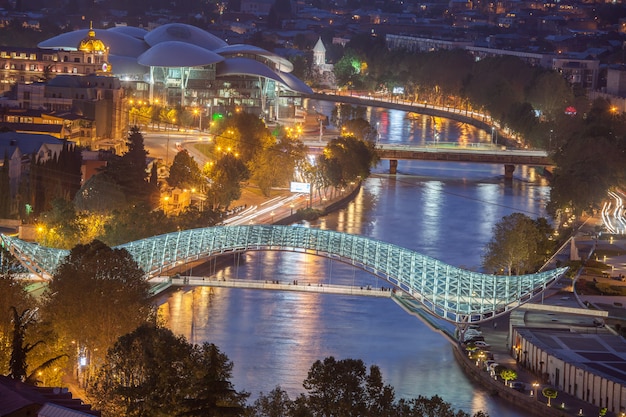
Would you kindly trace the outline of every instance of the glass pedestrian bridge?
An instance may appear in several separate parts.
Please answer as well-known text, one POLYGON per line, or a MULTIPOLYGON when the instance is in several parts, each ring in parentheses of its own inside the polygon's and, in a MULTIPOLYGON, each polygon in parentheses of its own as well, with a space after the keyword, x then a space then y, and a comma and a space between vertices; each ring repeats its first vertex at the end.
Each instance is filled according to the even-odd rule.
MULTIPOLYGON (((561 268, 533 274, 514 276, 484 274, 455 267, 414 251, 381 241, 361 236, 332 231, 293 226, 250 225, 246 226, 223 226, 186 230, 148 238, 124 244, 116 247, 128 250, 146 274, 147 279, 165 274, 177 266, 225 254, 250 251, 286 251, 317 255, 346 263, 366 271, 392 285, 396 291, 400 291, 419 301, 430 314, 450 322, 458 324, 483 321, 504 313, 528 301, 558 279, 568 268, 561 268)), ((69 251, 45 247, 1 234, 4 244, 30 271, 43 279, 50 279, 69 251)))

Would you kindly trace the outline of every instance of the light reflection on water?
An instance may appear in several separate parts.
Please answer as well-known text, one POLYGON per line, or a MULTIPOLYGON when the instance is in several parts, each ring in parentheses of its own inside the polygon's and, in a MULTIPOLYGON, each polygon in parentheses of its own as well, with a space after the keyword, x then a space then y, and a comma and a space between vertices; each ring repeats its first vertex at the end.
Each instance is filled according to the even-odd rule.
MULTIPOLYGON (((162 316, 170 329, 195 343, 214 342, 234 362, 233 379, 236 389, 250 391, 254 400, 260 391, 267 393, 280 384, 292 398, 303 391, 302 383, 313 361, 332 355, 338 358, 357 358, 380 367, 385 381, 394 387, 398 397, 441 396, 456 408, 471 412, 485 410, 493 417, 523 417, 521 413, 470 383, 456 364, 448 341, 388 299, 254 290, 199 288, 174 292, 162 305, 162 316)), ((453 265, 479 270, 482 249, 491 236, 491 228, 503 216, 519 210, 533 216, 542 214, 548 191, 547 186, 521 181, 506 186, 502 180, 502 166, 400 161, 398 176, 386 176, 384 166, 379 167, 353 202, 344 209, 307 226, 365 235, 415 250, 453 265)), ((219 277, 290 281, 314 285, 336 283, 370 286, 377 291, 385 283, 360 270, 316 256, 290 253, 265 252, 242 255, 243 264, 219 270, 219 277)), ((196 273, 212 272, 211 268, 195 269, 196 273)))

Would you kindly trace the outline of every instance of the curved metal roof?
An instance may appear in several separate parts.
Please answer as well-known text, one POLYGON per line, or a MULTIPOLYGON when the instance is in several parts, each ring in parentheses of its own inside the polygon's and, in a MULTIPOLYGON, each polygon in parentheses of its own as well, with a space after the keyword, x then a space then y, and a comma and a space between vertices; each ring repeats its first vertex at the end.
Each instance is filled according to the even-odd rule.
POLYGON ((170 24, 162 25, 147 33, 144 37, 145 42, 150 46, 154 46, 162 42, 177 41, 195 45, 210 50, 214 50, 228 45, 225 41, 212 34, 194 26, 180 23, 172 23, 170 24))
MULTIPOLYGON (((149 46, 144 41, 120 32, 107 30, 95 30, 96 38, 101 39, 109 48, 110 54, 125 56, 136 57, 143 53, 149 46)), ((81 29, 56 36, 47 40, 43 41, 37 45, 39 48, 46 49, 76 50, 80 42, 88 36, 89 29, 81 29)))
POLYGON ((293 75, 285 72, 278 72, 278 75, 283 79, 283 83, 289 87, 293 91, 298 92, 304 94, 313 94, 313 90, 306 84, 304 82, 293 75))
POLYGON ((287 72, 291 72, 294 68, 292 63, 288 60, 274 53, 253 45, 239 44, 235 44, 231 45, 227 45, 213 51, 221 55, 240 54, 251 54, 263 56, 273 62, 279 67, 280 71, 287 72))
POLYGON ((149 67, 142 65, 137 62, 137 58, 133 57, 129 57, 110 55, 109 57, 109 61, 111 65, 111 72, 116 75, 144 74, 149 72, 149 67))
POLYGON ((107 29, 107 31, 116 32, 133 37, 138 39, 143 40, 148 31, 142 28, 135 27, 131 26, 118 26, 107 29))
POLYGON ((260 76, 274 80, 284 85, 283 79, 278 74, 261 62, 248 58, 227 58, 216 67, 216 76, 219 77, 234 75, 260 76))
POLYGON ((150 66, 169 67, 191 67, 207 65, 223 61, 223 57, 211 51, 196 45, 178 41, 165 41, 157 44, 146 51, 137 58, 137 62, 142 65, 150 66))

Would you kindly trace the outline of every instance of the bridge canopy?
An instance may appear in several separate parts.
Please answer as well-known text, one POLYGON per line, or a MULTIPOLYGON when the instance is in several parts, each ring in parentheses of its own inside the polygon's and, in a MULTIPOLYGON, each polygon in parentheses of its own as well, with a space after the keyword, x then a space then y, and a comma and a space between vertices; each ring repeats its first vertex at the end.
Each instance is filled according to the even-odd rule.
MULTIPOLYGON (((175 266, 229 253, 252 251, 287 251, 319 255, 340 261, 365 270, 419 301, 430 314, 453 323, 479 322, 492 318, 524 303, 556 281, 567 269, 562 268, 531 274, 515 276, 484 274, 455 267, 409 249, 366 237, 333 231, 294 226, 252 225, 248 226, 223 226, 186 230, 130 242, 116 247, 128 250, 149 278, 165 274, 175 266)), ((33 273, 44 279, 50 279, 69 251, 49 248, 8 236, 1 235, 4 245, 33 273)))

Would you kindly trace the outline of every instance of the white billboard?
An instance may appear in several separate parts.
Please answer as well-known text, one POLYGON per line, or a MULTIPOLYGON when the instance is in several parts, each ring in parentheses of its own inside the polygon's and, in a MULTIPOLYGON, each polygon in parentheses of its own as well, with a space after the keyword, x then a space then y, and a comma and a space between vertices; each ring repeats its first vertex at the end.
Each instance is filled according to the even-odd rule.
POLYGON ((310 193, 311 188, 309 183, 291 182, 290 185, 290 191, 296 193, 310 193))

